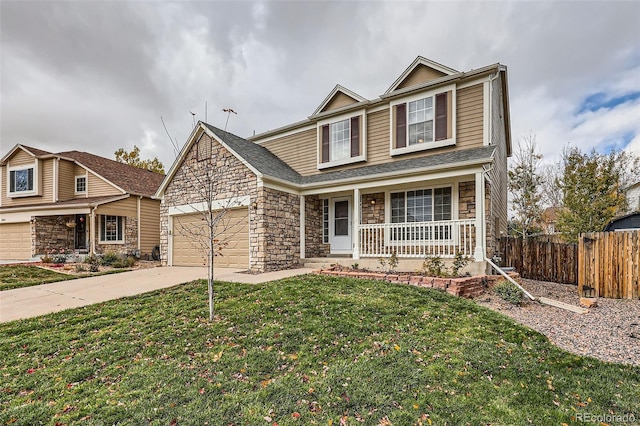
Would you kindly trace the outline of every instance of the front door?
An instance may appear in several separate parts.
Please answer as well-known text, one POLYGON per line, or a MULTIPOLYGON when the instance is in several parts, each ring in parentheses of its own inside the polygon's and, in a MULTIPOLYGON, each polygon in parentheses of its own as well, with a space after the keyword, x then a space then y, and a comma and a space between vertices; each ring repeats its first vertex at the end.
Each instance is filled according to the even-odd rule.
POLYGON ((330 245, 332 254, 348 254, 352 253, 351 222, 351 197, 331 198, 330 207, 330 245))
POLYGON ((74 248, 77 249, 87 249, 87 232, 86 215, 75 214, 75 224, 74 231, 75 229, 74 248))

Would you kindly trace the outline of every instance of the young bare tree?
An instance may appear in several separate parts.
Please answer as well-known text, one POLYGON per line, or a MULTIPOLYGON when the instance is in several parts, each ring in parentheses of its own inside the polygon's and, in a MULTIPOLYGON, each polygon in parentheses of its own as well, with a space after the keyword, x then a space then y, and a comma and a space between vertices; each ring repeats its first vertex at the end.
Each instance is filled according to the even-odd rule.
POLYGON ((511 194, 511 203, 515 216, 512 221, 515 232, 525 238, 539 231, 536 226, 542 213, 542 197, 541 186, 544 180, 540 172, 542 155, 537 151, 535 134, 529 133, 520 139, 518 149, 514 154, 514 160, 508 172, 508 187, 511 194))
POLYGON ((198 219, 196 223, 183 220, 180 215, 174 216, 174 229, 189 239, 192 245, 201 252, 206 260, 209 307, 209 320, 214 321, 214 295, 215 261, 216 257, 224 256, 225 250, 235 243, 238 232, 243 228, 246 217, 235 217, 228 212, 242 205, 242 197, 230 195, 220 176, 220 170, 212 156, 211 140, 203 138, 194 145, 195 151, 193 157, 197 156, 201 158, 186 158, 180 169, 180 178, 184 184, 176 201, 180 202, 184 214, 195 213, 198 219), (199 146, 206 143, 207 147, 199 146))

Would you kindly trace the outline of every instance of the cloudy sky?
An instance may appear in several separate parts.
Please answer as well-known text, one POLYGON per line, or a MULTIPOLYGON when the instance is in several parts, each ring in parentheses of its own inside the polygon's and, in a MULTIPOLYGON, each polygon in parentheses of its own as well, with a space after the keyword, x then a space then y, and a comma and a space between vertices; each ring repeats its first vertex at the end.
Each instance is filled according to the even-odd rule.
POLYGON ((4 154, 17 142, 52 151, 77 149, 113 158, 115 149, 140 146, 143 157, 158 156, 168 169, 176 155, 159 117, 163 117, 171 134, 182 146, 193 127, 193 118, 204 120, 206 101, 208 122, 222 128, 228 116, 221 109, 231 107, 239 113, 230 117, 228 130, 245 137, 304 119, 310 115, 337 83, 369 99, 379 97, 419 54, 463 72, 498 62, 508 66, 513 140, 532 131, 547 162, 556 160, 567 142, 586 150, 626 149, 640 155, 640 1, 574 2, 452 2, 349 1, 333 2, 264 2, 17 1, 1 0, 0 5, 0 151, 4 154))

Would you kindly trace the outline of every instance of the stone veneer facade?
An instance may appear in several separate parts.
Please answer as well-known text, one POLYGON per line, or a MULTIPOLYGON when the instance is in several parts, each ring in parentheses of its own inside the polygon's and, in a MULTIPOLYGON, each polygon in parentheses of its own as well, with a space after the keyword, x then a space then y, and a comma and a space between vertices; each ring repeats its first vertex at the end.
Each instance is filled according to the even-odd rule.
POLYGON ((100 243, 99 235, 99 226, 101 215, 96 215, 96 228, 95 233, 91 233, 95 236, 95 250, 97 254, 103 254, 111 252, 122 254, 129 254, 138 248, 137 240, 138 232, 138 221, 136 217, 131 217, 127 216, 123 218, 125 228, 123 234, 124 243, 100 243))
POLYGON ((299 264, 300 241, 300 200, 296 195, 258 185, 258 180, 254 173, 231 153, 205 134, 199 141, 193 145, 171 181, 166 187, 160 210, 161 231, 160 235, 161 259, 164 265, 168 263, 169 223, 169 207, 184 205, 194 205, 203 201, 207 197, 197 185, 198 179, 206 175, 205 181, 210 180, 214 182, 213 199, 224 200, 234 197, 249 196, 249 267, 251 271, 260 272, 290 268, 299 264), (212 155, 203 161, 198 159, 198 152, 212 155), (209 144, 204 149, 199 144, 209 144))
POLYGON ((258 202, 258 212, 262 206, 263 214, 258 214, 258 245, 255 256, 249 256, 252 260, 252 268, 262 271, 271 271, 291 268, 298 265, 300 261, 300 196, 269 188, 264 187, 259 191, 258 202))
POLYGON ((75 217, 71 215, 65 215, 61 216, 38 216, 33 218, 32 223, 32 250, 34 254, 46 254, 52 251, 53 249, 58 250, 61 248, 68 250, 74 248, 74 228, 68 228, 66 225, 67 222, 75 222, 75 217))
POLYGON ((330 248, 329 244, 323 244, 323 200, 316 195, 310 195, 305 197, 305 258, 326 257, 329 255, 330 248))

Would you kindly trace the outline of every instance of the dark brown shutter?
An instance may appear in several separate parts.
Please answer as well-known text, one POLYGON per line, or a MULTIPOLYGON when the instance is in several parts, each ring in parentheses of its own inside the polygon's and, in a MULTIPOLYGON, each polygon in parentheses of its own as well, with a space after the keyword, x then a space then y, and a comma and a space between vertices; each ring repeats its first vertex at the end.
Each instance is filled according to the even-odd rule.
POLYGON ((406 147, 406 104, 403 103, 396 106, 396 148, 401 148, 406 147))
POLYGON ((437 95, 436 96, 435 121, 435 140, 438 141, 447 139, 447 108, 447 93, 442 93, 437 95))
POLYGON ((359 134, 360 132, 359 117, 352 117, 351 120, 351 158, 356 157, 360 155, 359 153, 360 141, 359 134))
POLYGON ((330 135, 329 132, 329 125, 325 125, 323 126, 322 127, 322 161, 320 162, 324 163, 329 162, 330 135))

